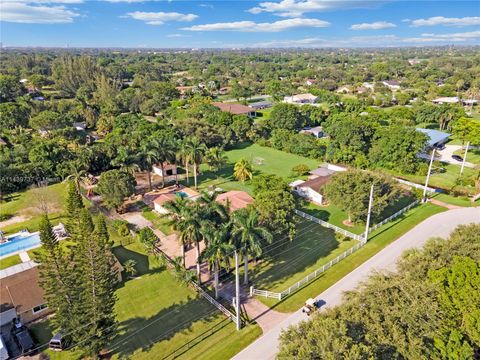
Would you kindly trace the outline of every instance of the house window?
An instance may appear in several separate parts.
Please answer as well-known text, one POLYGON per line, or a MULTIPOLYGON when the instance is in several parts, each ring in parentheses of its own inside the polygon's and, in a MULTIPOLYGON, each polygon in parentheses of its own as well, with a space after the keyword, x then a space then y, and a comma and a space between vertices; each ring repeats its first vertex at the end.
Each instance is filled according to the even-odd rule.
POLYGON ((34 314, 42 311, 46 309, 47 308, 48 308, 47 304, 43 304, 36 306, 32 309, 32 313, 34 314))

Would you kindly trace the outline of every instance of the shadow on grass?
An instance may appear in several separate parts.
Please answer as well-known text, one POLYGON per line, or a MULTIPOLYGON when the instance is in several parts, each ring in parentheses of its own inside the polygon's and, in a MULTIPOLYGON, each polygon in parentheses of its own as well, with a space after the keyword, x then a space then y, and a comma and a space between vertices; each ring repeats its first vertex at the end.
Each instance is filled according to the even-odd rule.
POLYGON ((252 280, 261 287, 272 288, 295 275, 304 271, 308 268, 317 263, 319 259, 329 256, 335 250, 340 246, 340 242, 336 238, 335 233, 332 229, 328 229, 312 223, 307 223, 307 225, 297 229, 298 234, 293 241, 282 242, 278 247, 274 245, 270 248, 271 252, 265 256, 263 261, 252 269, 252 280))
MULTIPOLYGON (((110 347, 111 351, 111 355, 116 354, 122 359, 128 359, 137 351, 147 352, 158 342, 172 339, 176 334, 181 333, 184 335, 194 334, 194 330, 190 328, 196 321, 208 322, 212 321, 218 314, 216 311, 212 312, 214 308, 201 298, 190 298, 186 301, 163 309, 155 315, 149 318, 135 317, 119 323, 118 334, 110 347)), ((152 359, 156 357, 161 354, 152 354, 152 359)))
POLYGON ((122 246, 117 246, 112 249, 114 254, 122 265, 129 260, 134 260, 136 264, 135 263, 135 268, 137 271, 136 275, 138 276, 151 273, 156 273, 164 270, 166 268, 163 266, 159 266, 151 267, 151 259, 146 255, 126 248, 122 246))

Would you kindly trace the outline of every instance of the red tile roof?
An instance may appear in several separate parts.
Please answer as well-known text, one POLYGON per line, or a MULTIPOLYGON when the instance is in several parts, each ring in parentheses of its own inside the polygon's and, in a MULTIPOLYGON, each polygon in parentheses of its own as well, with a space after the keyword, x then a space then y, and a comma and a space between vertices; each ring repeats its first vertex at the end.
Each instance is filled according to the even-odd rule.
POLYGON ((253 198, 247 193, 243 191, 228 191, 217 196, 216 201, 220 203, 225 205, 229 204, 229 210, 232 211, 238 210, 244 208, 253 203, 253 198))
POLYGON ((166 194, 162 194, 155 198, 153 202, 154 202, 154 204, 162 205, 167 202, 175 200, 176 196, 174 193, 168 193, 166 194))
POLYGON ((229 103, 213 102, 212 104, 221 110, 227 112, 229 112, 235 115, 245 114, 249 114, 255 111, 251 108, 247 106, 239 104, 229 103))

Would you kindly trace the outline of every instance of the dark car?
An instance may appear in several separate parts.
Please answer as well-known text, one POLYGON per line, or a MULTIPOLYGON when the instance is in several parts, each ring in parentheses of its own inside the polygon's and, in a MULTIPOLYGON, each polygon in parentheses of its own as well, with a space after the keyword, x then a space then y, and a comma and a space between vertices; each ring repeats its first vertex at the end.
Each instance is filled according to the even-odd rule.
POLYGON ((15 319, 13 322, 11 332, 13 336, 14 340, 20 349, 23 354, 28 354, 34 349, 35 345, 33 340, 28 330, 20 321, 15 319))
POLYGON ((456 160, 457 161, 462 162, 463 160, 463 158, 461 156, 457 155, 452 155, 452 159, 456 160))

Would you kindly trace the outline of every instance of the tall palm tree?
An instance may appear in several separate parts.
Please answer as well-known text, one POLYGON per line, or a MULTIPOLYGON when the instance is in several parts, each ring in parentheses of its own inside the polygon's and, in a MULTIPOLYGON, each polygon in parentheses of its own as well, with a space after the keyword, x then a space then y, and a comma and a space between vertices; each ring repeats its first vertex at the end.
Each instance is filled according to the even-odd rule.
POLYGON ((204 227, 203 232, 206 242, 208 239, 208 245, 202 253, 202 259, 206 259, 210 265, 213 265, 214 272, 214 276, 215 298, 218 298, 219 273, 222 262, 228 266, 229 262, 229 256, 235 248, 229 241, 230 239, 230 230, 231 226, 227 223, 218 228, 213 228, 209 226, 204 227))
POLYGON ((206 145, 200 141, 197 137, 192 137, 188 139, 186 146, 189 158, 193 165, 194 177, 194 185, 197 189, 197 179, 198 167, 201 163, 203 159, 204 155, 207 150, 206 145))
POLYGON ((136 172, 140 170, 140 166, 137 163, 138 159, 136 155, 132 151, 130 148, 124 146, 124 147, 119 148, 116 157, 112 159, 111 164, 112 165, 119 168, 122 171, 130 174, 134 176, 136 172))
POLYGON ((195 243, 197 262, 196 266, 197 268, 197 274, 200 283, 200 243, 203 238, 201 231, 202 226, 201 205, 197 203, 187 200, 183 202, 177 199, 174 201, 168 202, 164 205, 170 212, 174 211, 173 216, 170 222, 174 230, 178 232, 178 237, 182 246, 182 256, 185 260, 184 245, 187 244, 195 243))
POLYGON ((190 155, 188 147, 188 139, 185 139, 179 143, 179 150, 177 153, 177 159, 182 163, 185 168, 186 172, 186 175, 187 185, 189 185, 189 171, 190 159, 190 155))
POLYGON ((253 177, 253 169, 252 165, 249 161, 245 159, 240 159, 234 166, 234 177, 242 182, 244 182, 247 178, 251 180, 253 177))
POLYGON ((77 161, 73 161, 69 163, 69 172, 70 174, 65 178, 65 182, 66 181, 72 180, 74 183, 78 191, 80 192, 80 184, 86 180, 87 176, 86 177, 87 173, 85 166, 84 165, 77 161))
MULTIPOLYGON (((183 214, 189 210, 185 209, 188 207, 188 200, 185 198, 179 196, 173 201, 166 202, 163 206, 169 212, 163 216, 169 219, 168 224, 175 230, 177 230, 177 226, 178 222, 182 219, 183 214)), ((183 265, 185 268, 185 246, 189 244, 189 241, 185 237, 179 236, 178 239, 180 243, 181 256, 183 265)))
POLYGON ((151 174, 153 170, 153 165, 157 163, 159 159, 158 160, 158 155, 157 150, 155 146, 155 141, 149 140, 141 145, 140 152, 139 156, 141 164, 141 168, 147 172, 148 176, 149 188, 150 192, 152 189, 152 185, 151 174))
POLYGON ((227 163, 227 158, 223 149, 219 147, 215 147, 208 149, 208 150, 205 154, 205 161, 208 166, 209 166, 211 171, 216 172, 227 163))
POLYGON ((176 154, 176 150, 173 142, 169 139, 165 137, 161 137, 153 140, 152 145, 156 153, 156 157, 159 163, 160 167, 162 171, 162 188, 165 187, 165 180, 164 167, 165 163, 169 163, 175 160, 176 154))
POLYGON ((202 217, 202 221, 206 222, 213 226, 219 225, 229 221, 228 213, 228 209, 222 204, 216 201, 218 194, 217 192, 210 192, 201 192, 200 196, 196 202, 201 205, 200 210, 201 208, 200 216, 202 217))
POLYGON ((245 268, 244 273, 244 284, 248 284, 248 255, 249 253, 257 257, 262 254, 262 248, 261 246, 263 242, 271 243, 273 238, 271 232, 259 224, 258 214, 254 209, 246 208, 234 212, 232 217, 233 221, 232 239, 233 243, 237 249, 243 249, 244 255, 244 264, 245 268))

